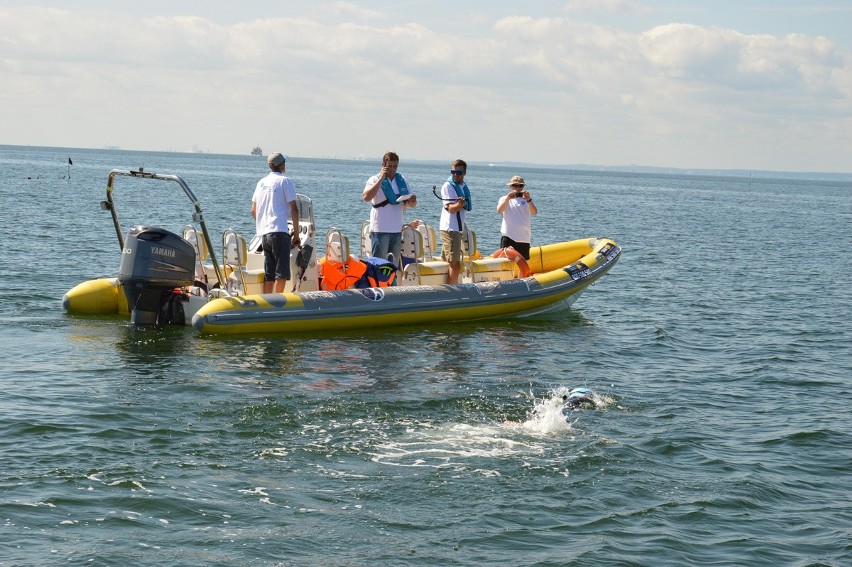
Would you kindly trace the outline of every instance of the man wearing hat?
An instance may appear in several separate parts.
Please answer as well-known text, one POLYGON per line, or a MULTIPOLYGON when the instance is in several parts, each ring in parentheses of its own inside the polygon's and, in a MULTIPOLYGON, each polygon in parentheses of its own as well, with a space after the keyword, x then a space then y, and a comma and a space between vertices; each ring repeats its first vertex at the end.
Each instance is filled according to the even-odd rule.
POLYGON ((274 293, 282 293, 286 282, 291 277, 290 268, 290 260, 291 240, 288 227, 288 210, 293 223, 294 231, 292 246, 300 245, 299 228, 299 216, 294 185, 290 178, 284 175, 286 164, 286 157, 280 153, 274 153, 268 157, 269 174, 257 183, 252 199, 251 213, 256 223, 256 234, 262 237, 265 278, 263 286, 263 293, 272 293, 274 288, 274 293))
POLYGON ((531 215, 537 215, 538 211, 532 200, 530 194, 525 188, 526 184, 523 178, 519 176, 513 176, 507 185, 509 189, 508 194, 501 197, 498 202, 497 213, 503 215, 501 227, 501 238, 500 247, 505 248, 511 246, 526 259, 530 259, 531 227, 531 215))

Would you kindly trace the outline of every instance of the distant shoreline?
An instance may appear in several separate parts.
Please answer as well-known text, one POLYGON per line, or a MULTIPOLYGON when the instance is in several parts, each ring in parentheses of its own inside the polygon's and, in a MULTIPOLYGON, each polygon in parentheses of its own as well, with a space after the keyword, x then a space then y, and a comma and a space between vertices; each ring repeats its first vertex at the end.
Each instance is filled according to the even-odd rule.
MULTIPOLYGON (((529 168, 561 169, 577 171, 620 173, 643 173, 661 175, 709 176, 738 177, 756 179, 787 179, 844 182, 852 182, 852 172, 788 171, 780 171, 757 169, 685 168, 658 166, 636 165, 553 164, 507 161, 488 162, 484 161, 468 160, 471 165, 502 168, 520 167, 529 168)), ((242 157, 256 159, 260 157, 249 152, 238 154, 189 151, 124 149, 117 146, 106 146, 99 148, 77 148, 58 146, 44 146, 0 144, 0 148, 40 148, 70 152, 89 152, 108 151, 132 153, 177 154, 242 157)), ((369 157, 311 156, 301 156, 290 153, 290 159, 356 161, 381 162, 381 156, 369 157)), ((426 164, 437 163, 443 164, 445 160, 406 158, 407 162, 426 164)))

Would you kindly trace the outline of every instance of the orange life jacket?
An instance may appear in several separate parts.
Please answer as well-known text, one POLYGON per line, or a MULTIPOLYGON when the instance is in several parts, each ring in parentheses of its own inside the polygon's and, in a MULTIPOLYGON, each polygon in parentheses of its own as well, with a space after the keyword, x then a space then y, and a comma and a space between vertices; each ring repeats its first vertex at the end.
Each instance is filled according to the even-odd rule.
POLYGON ((351 288, 363 277, 366 272, 367 268, 366 264, 357 258, 351 257, 349 261, 345 264, 329 260, 324 256, 319 261, 321 281, 320 288, 326 291, 333 291, 351 288))

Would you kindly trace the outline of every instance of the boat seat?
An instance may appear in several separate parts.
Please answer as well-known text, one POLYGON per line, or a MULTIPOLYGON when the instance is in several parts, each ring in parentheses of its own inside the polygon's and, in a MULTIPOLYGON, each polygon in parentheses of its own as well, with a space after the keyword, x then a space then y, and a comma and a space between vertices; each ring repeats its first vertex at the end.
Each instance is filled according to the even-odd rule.
POLYGON ((403 258, 403 264, 409 263, 417 260, 424 261, 425 249, 423 236, 420 232, 408 225, 402 226, 401 243, 401 254, 403 258))
MULTIPOLYGON (((208 281, 207 272, 205 268, 204 262, 209 259, 209 252, 204 239, 199 237, 198 233, 195 227, 189 224, 183 227, 183 238, 194 248, 197 263, 194 270, 194 276, 196 280, 206 283, 208 281)), ((210 271, 214 270, 211 264, 210 271)))
POLYGON ((343 263, 347 262, 351 255, 350 248, 350 239, 341 231, 334 227, 330 227, 326 234, 326 248, 325 253, 328 260, 339 263, 343 263))
POLYGON ((447 283, 449 268, 449 263, 442 261, 429 261, 423 262, 411 263, 405 266, 402 277, 403 285, 439 285, 447 283))
POLYGON ((370 221, 369 220, 362 222, 360 233, 360 248, 359 252, 361 258, 366 258, 372 255, 371 254, 370 225, 370 221))
POLYGON ((228 273, 227 276, 226 288, 228 292, 238 295, 243 295, 246 291, 246 283, 244 267, 247 255, 247 247, 245 239, 230 228, 224 231, 223 236, 223 265, 228 273))
POLYGON ((462 249, 465 257, 476 260, 483 256, 477 247, 477 238, 474 231, 466 227, 462 236, 462 249))
POLYGON ((507 258, 486 258, 470 262, 471 276, 472 282, 493 282, 506 281, 514 279, 513 262, 507 258))
POLYGON ((433 259, 438 255, 437 240, 437 235, 435 229, 430 225, 422 223, 416 229, 421 235, 423 239, 424 253, 424 259, 433 259))

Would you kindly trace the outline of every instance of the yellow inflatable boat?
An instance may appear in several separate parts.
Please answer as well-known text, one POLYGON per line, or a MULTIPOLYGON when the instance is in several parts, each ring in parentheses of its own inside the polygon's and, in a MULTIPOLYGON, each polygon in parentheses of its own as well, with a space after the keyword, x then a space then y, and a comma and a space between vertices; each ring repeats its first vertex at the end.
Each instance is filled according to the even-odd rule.
POLYGON ((465 233, 466 254, 462 266, 461 284, 447 284, 448 264, 435 256, 435 231, 427 225, 403 226, 403 270, 389 262, 371 262, 366 256, 366 230, 362 227, 360 256, 350 253, 349 239, 338 229, 329 228, 325 240, 326 255, 318 261, 314 253, 316 241, 312 202, 299 194, 300 223, 298 227, 303 245, 291 254, 291 272, 295 275, 283 293, 262 294, 263 256, 254 239, 250 244, 229 228, 222 235, 222 262, 218 260, 197 199, 179 176, 112 170, 102 208, 111 211, 122 254, 118 277, 90 280, 77 285, 62 298, 67 313, 126 314, 135 325, 170 324, 192 325, 200 334, 252 334, 305 332, 488 319, 530 315, 571 305, 586 288, 609 271, 620 258, 621 248, 609 238, 587 238, 533 247, 528 262, 510 248, 484 258, 476 249, 475 233, 465 233), (195 206, 193 218, 201 227, 186 225, 180 235, 158 227, 136 225, 125 235, 121 228, 113 200, 114 179, 121 175, 176 182, 195 206))

